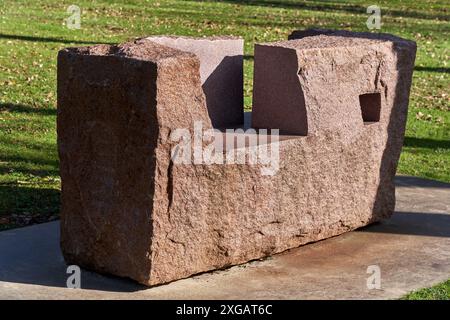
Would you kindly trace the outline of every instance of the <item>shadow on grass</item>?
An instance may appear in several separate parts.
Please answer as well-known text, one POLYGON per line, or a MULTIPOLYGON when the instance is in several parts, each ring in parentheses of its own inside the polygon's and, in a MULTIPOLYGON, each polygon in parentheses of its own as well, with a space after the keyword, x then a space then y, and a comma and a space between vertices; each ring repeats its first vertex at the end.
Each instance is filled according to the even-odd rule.
POLYGON ((32 36, 16 35, 6 34, 0 33, 0 39, 6 39, 17 40, 33 42, 50 42, 68 44, 114 44, 109 42, 96 41, 76 40, 70 39, 66 39, 51 37, 40 37, 32 36))
POLYGON ((413 69, 416 71, 423 72, 421 71, 428 72, 445 73, 450 73, 450 68, 442 67, 425 67, 417 66, 413 69))
POLYGON ((54 108, 37 108, 26 105, 20 104, 4 103, 0 103, 0 112, 5 111, 7 111, 13 113, 14 113, 37 114, 47 116, 56 115, 56 109, 54 108))
MULTIPOLYGON (((353 14, 358 13, 367 15, 366 11, 368 6, 364 6, 351 4, 340 4, 321 1, 307 2, 292 1, 272 0, 224 0, 220 1, 235 4, 266 7, 271 7, 289 9, 302 9, 316 11, 323 11, 325 12, 330 11, 350 13, 353 14)), ((417 11, 411 11, 392 9, 394 10, 385 9, 385 11, 382 6, 382 14, 386 14, 387 16, 400 17, 404 17, 420 19, 434 20, 449 21, 450 16, 445 14, 430 14, 417 11)), ((203 0, 195 0, 198 1, 205 1, 203 0)))
MULTIPOLYGON (((18 173, 42 177, 49 176, 54 176, 58 175, 59 169, 59 164, 56 153, 56 146, 54 143, 45 141, 37 141, 30 135, 21 136, 5 134, 0 134, 0 174, 11 174, 18 173), (25 151, 20 153, 18 147, 25 151)), ((0 113, 5 112, 27 114, 39 116, 52 116, 56 115, 56 109, 50 108, 37 108, 22 104, 0 103, 0 113)), ((12 133, 18 133, 18 129, 13 129, 12 133)))
MULTIPOLYGON (((44 214, 46 216, 57 214, 59 212, 60 200, 60 192, 58 189, 50 188, 31 187, 20 186, 14 183, 7 184, 3 182, 0 186, 0 217, 10 216, 12 214, 29 214, 32 216, 44 214)), ((28 224, 43 222, 47 221, 44 217, 42 221, 37 217, 33 217, 39 221, 32 221, 28 224)))
POLYGON ((426 138, 405 137, 403 146, 408 147, 424 148, 435 149, 439 148, 443 149, 450 149, 450 141, 446 140, 437 140, 426 138))
POLYGON ((59 162, 55 159, 48 159, 36 157, 26 157, 17 155, 13 156, 2 154, 0 157, 0 174, 17 173, 21 173, 26 175, 30 175, 42 177, 58 175, 59 171, 59 162), (31 166, 50 166, 52 169, 46 168, 31 168, 31 166))

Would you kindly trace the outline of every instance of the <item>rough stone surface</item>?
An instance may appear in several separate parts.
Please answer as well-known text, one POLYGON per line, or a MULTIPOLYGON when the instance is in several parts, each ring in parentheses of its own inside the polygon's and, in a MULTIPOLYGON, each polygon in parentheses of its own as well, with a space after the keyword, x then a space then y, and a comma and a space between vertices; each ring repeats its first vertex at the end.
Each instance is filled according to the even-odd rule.
POLYGON ((238 126, 244 122, 243 115, 243 47, 244 43, 243 39, 235 37, 206 37, 202 38, 173 36, 152 36, 145 39, 147 39, 172 48, 194 53, 200 59, 200 74, 203 90, 205 94, 209 116, 214 127, 221 128, 238 126))
POLYGON ((307 37, 315 36, 320 35, 330 35, 337 32, 341 33, 341 34, 346 32, 350 34, 355 35, 355 34, 356 33, 343 30, 322 29, 314 28, 310 28, 312 29, 298 30, 294 30, 288 37, 289 40, 300 39, 307 37))
POLYGON ((211 126, 206 110, 204 94, 201 89, 198 58, 193 54, 173 49, 145 40, 118 46, 102 46, 61 50, 58 56, 58 107, 57 120, 58 142, 62 183, 62 247, 66 260, 100 271, 126 276, 142 282, 149 281, 152 260, 151 255, 153 221, 153 212, 162 207, 154 196, 167 191, 169 185, 167 171, 171 148, 166 142, 172 129, 190 126, 193 121, 202 121, 205 127, 211 126))
MULTIPOLYGON (((205 128, 211 127, 201 91, 198 60, 191 54, 171 49, 168 55, 160 54, 161 46, 147 42, 103 49, 102 54, 97 53, 98 49, 68 50, 60 53, 58 71, 58 135, 62 182, 62 248, 67 261, 103 272, 129 277, 147 285, 161 284, 202 272, 245 262, 346 232, 390 216, 393 211, 395 200, 393 179, 403 139, 410 85, 415 53, 415 43, 402 40, 353 39, 320 36, 257 47, 256 63, 260 60, 259 49, 268 47, 278 54, 280 46, 290 53, 285 61, 289 66, 301 65, 297 89, 303 89, 309 136, 296 136, 280 139, 280 169, 274 176, 261 175, 261 165, 207 165, 203 164, 179 165, 172 162, 170 152, 174 144, 167 138, 174 128, 192 128, 194 120, 203 120, 205 128), (364 125, 359 104, 359 94, 377 92, 382 96, 379 122, 364 125)), ((288 68, 286 77, 297 76, 298 68, 288 68)))
MULTIPOLYGON (((397 103, 407 107, 409 84, 415 52, 415 43, 390 35, 313 29, 293 32, 290 37, 291 41, 284 41, 255 45, 255 56, 252 125, 257 128, 277 128, 286 133, 308 136, 330 133, 340 134, 350 137, 362 127, 365 119, 364 106, 360 102, 360 96, 367 94, 378 94, 372 100, 379 99, 384 117, 379 121, 389 123, 390 110, 394 102, 390 97, 396 98, 397 103), (396 87, 395 70, 407 81, 403 89, 396 87)), ((366 123, 374 121, 369 114, 376 106, 370 107, 366 123)))
POLYGON ((83 269, 81 273, 81 290, 66 289, 67 269, 59 249, 59 222, 54 222, 0 232, 0 299, 396 299, 413 290, 431 286, 450 279, 450 184, 400 175, 396 180, 396 211, 390 219, 343 235, 290 250, 267 259, 250 263, 173 282, 169 284, 148 288, 126 279, 101 275, 83 269), (366 285, 368 276, 367 269, 369 265, 379 265, 381 272, 381 289, 369 290, 366 285))

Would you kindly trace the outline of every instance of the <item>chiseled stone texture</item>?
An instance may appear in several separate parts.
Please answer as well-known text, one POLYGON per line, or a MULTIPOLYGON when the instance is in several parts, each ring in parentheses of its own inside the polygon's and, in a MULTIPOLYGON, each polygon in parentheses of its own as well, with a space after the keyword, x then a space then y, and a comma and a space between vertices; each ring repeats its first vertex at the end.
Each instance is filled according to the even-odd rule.
POLYGON ((217 128, 235 127, 241 125, 244 121, 243 117, 244 113, 243 108, 243 51, 244 41, 242 38, 226 36, 204 37, 164 36, 153 36, 145 38, 147 39, 172 48, 193 53, 200 59, 200 76, 203 90, 205 94, 208 112, 213 126, 217 128))
POLYGON ((62 182, 61 243, 66 262, 77 264, 100 271, 129 277, 144 283, 150 283, 149 277, 152 266, 152 241, 154 225, 153 213, 167 204, 158 202, 155 196, 166 192, 170 184, 167 172, 170 156, 169 134, 173 128, 190 127, 193 121, 203 121, 205 127, 211 126, 206 109, 204 95, 201 88, 198 58, 193 54, 176 50, 145 40, 118 46, 103 45, 92 47, 65 49, 58 53, 58 102, 57 123, 60 171, 62 182))
MULTIPOLYGON (((202 272, 245 262, 346 232, 390 216, 394 208, 395 197, 393 180, 403 139, 416 44, 398 38, 381 40, 318 36, 304 39, 265 45, 278 54, 282 48, 289 52, 285 79, 298 78, 296 86, 286 82, 288 88, 302 90, 307 114, 307 135, 284 136, 280 141, 280 169, 275 175, 261 175, 261 165, 188 165, 174 164, 169 155, 174 144, 168 138, 174 128, 192 128, 194 120, 203 120, 205 128, 211 128, 201 87, 198 59, 193 55, 145 41, 115 47, 105 46, 60 51, 58 62, 58 136, 62 183, 62 247, 66 261, 99 271, 129 277, 147 285, 161 284, 202 272), (359 104, 359 94, 380 92, 381 108, 378 122, 363 122, 359 104)), ((278 95, 287 94, 297 97, 298 93, 282 91, 278 95)), ((258 46, 255 58, 258 65, 260 55, 258 46)), ((281 103, 278 112, 284 113, 281 103)))
MULTIPOLYGON (((399 84, 409 88, 408 72, 412 72, 411 67, 414 61, 415 43, 391 35, 312 29, 313 30, 295 31, 289 36, 292 40, 255 45, 255 57, 252 126, 259 128, 278 128, 281 132, 308 136, 327 133, 341 133, 349 138, 363 127, 364 114, 361 114, 360 97, 366 94, 374 94, 373 100, 381 100, 382 117, 381 122, 388 123, 392 103, 389 99, 389 94, 395 94, 396 78, 389 79, 390 71, 398 69, 406 84, 399 84)), ((397 102, 407 106, 407 98, 397 96, 397 102)))

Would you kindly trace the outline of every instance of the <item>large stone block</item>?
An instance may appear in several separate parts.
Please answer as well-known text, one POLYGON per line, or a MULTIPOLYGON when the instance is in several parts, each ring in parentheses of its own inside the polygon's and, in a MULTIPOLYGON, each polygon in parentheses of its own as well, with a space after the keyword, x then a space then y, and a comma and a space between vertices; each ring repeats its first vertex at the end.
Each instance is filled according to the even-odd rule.
MULTIPOLYGON (((215 137, 258 137, 257 145, 280 151, 274 175, 263 175, 267 163, 239 164, 176 163, 170 153, 179 143, 170 138, 176 129, 184 128, 195 137, 194 121, 200 121, 205 129, 212 129, 201 85, 199 60, 195 55, 144 40, 119 46, 104 46, 62 50, 58 58, 58 137, 62 183, 62 249, 67 262, 104 272, 132 278, 147 285, 160 284, 202 272, 245 262, 346 232, 390 216, 394 208, 395 200, 393 181, 403 138, 415 51, 414 42, 386 36, 375 39, 359 34, 342 36, 311 36, 303 39, 257 46, 255 58, 255 120, 261 128, 274 127, 295 134, 279 136, 279 141, 264 142, 264 133, 247 132, 229 133, 215 132, 215 137), (270 113, 277 126, 261 120, 264 113, 270 113), (261 101, 262 89, 270 90, 266 107, 261 101), (273 68, 284 70, 284 78, 273 68), (269 77, 281 82, 276 85, 269 77), (276 97, 281 102, 275 107, 276 97)), ((228 153, 243 149, 235 145, 228 153)))
POLYGON ((153 36, 145 38, 147 39, 169 47, 193 53, 200 59, 200 76, 203 90, 205 94, 208 112, 210 118, 213 126, 217 128, 235 127, 243 124, 243 46, 244 42, 242 38, 225 36, 219 37, 192 37, 170 36, 153 36))

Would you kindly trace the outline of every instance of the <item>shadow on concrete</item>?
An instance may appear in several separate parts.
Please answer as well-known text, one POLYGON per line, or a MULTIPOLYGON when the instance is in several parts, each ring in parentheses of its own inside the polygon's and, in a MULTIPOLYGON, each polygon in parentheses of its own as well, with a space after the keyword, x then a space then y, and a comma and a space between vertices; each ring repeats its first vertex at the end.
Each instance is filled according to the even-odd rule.
POLYGON ((80 40, 66 39, 51 37, 40 37, 32 36, 16 35, 6 34, 0 33, 0 39, 7 39, 24 41, 35 42, 50 42, 68 44, 114 44, 114 43, 98 41, 90 41, 80 40))
MULTIPOLYGON (((67 268, 59 248, 59 222, 53 222, 21 228, 0 232, 0 281, 16 283, 30 284, 53 287, 66 287, 67 278, 71 275, 66 273, 67 268)), ((105 276, 81 269, 81 288, 91 290, 97 290, 117 292, 132 292, 148 288, 129 280, 111 276, 105 276)))
POLYGON ((357 229, 357 231, 363 232, 396 234, 435 237, 445 237, 450 238, 450 216, 449 214, 409 212, 395 212, 395 214, 388 220, 357 229))

